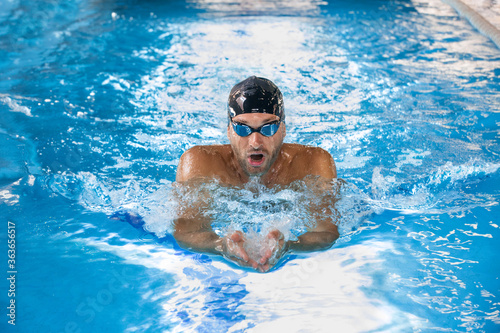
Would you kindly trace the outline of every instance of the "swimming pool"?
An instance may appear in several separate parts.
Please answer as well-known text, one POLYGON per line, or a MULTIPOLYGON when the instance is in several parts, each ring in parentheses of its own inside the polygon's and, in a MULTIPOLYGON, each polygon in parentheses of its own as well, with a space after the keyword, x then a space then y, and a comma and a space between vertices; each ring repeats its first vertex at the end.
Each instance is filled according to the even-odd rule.
MULTIPOLYGON (((500 178, 500 51, 446 5, 438 1, 274 1, 251 2, 201 1, 9 1, 0 1, 0 113, 0 201, 2 265, 5 276, 15 275, 15 297, 7 296, 12 281, 2 278, 0 331, 37 332, 242 332, 246 331, 361 332, 497 332, 500 328, 498 261, 500 178), (217 258, 180 250, 171 237, 173 213, 172 186, 180 154, 193 145, 225 142, 225 103, 230 87, 253 73, 272 79, 284 93, 287 116, 287 141, 319 146, 329 151, 336 160, 339 177, 347 181, 342 200, 341 238, 330 250, 289 256, 279 268, 265 275, 239 269, 217 258), (15 228, 15 273, 9 273, 7 243, 15 228), (143 216, 146 230, 132 227, 134 219, 115 212, 127 211, 143 216), (14 298, 16 325, 10 326, 7 308, 14 298)), ((300 202, 301 196, 270 192, 270 199, 300 202)))

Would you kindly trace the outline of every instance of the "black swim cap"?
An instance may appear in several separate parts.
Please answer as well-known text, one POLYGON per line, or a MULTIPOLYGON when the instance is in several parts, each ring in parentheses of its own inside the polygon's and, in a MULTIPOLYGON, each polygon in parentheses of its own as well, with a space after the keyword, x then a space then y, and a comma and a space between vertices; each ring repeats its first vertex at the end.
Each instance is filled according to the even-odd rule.
POLYGON ((282 121, 285 118, 283 97, 278 87, 271 81, 267 79, 254 76, 251 76, 233 87, 230 93, 228 101, 228 117, 231 119, 239 114, 250 113, 265 113, 277 115, 282 121))

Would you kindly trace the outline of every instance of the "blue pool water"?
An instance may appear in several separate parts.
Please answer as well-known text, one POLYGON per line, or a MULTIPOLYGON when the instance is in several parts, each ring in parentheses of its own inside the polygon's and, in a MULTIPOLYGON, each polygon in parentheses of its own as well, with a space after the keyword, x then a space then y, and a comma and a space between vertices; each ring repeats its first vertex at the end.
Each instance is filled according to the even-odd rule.
MULTIPOLYGON (((0 0, 0 231, 2 279, 0 286, 0 332, 35 332, 498 332, 500 328, 500 266, 497 255, 500 250, 500 51, 447 5, 435 0, 293 1, 65 1, 0 0), (339 177, 345 180, 339 204, 341 237, 331 249, 322 252, 290 255, 277 269, 264 275, 237 268, 221 259, 180 250, 171 235, 176 206, 174 198, 176 165, 183 151, 196 144, 226 143, 225 99, 231 86, 254 73, 271 79, 283 90, 287 115, 287 141, 323 147, 336 159, 339 177), (15 297, 8 296, 10 285, 8 270, 9 221, 15 225, 15 297), (15 298, 15 326, 8 323, 9 303, 15 298), (135 215, 143 216, 144 226, 140 225, 135 215)), ((232 220, 232 215, 268 218, 295 233, 303 216, 299 205, 310 197, 308 190, 262 191, 261 196, 245 198, 245 189, 226 192, 215 184, 206 184, 216 200, 212 213, 232 220)))

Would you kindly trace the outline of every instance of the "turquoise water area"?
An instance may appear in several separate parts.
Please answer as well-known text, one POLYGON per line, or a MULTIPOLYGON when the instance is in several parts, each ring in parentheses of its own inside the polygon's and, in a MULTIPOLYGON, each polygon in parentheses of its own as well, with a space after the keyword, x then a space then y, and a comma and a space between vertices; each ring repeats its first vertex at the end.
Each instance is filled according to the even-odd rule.
MULTIPOLYGON (((500 324, 499 240, 500 160, 500 51, 447 5, 434 0, 313 1, 109 1, 38 1, 0 0, 0 259, 3 277, 0 284, 0 332, 333 332, 499 332, 500 324), (285 141, 322 147, 335 157, 339 177, 344 180, 338 205, 341 237, 331 249, 317 253, 290 254, 278 268, 266 274, 243 270, 219 258, 185 251, 177 246, 171 234, 176 209, 174 176, 181 153, 193 145, 226 143, 226 98, 232 85, 253 74, 271 78, 281 89, 285 98, 287 134, 285 141), (8 222, 15 223, 15 298, 8 296, 8 222), (16 326, 8 324, 7 307, 15 299, 16 326)), ((228 220, 242 227, 277 223, 293 237, 308 218, 300 204, 313 199, 309 188, 299 185, 277 190, 226 189, 208 182, 202 190, 211 191, 215 201, 211 208, 222 233, 228 220)))

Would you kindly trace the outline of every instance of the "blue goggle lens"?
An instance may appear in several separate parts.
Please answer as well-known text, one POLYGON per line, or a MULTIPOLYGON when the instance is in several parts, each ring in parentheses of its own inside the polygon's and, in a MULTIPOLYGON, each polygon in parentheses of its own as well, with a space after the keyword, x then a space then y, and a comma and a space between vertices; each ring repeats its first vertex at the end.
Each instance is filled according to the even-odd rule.
POLYGON ((232 122, 233 129, 238 136, 244 137, 248 136, 254 132, 257 132, 267 137, 273 136, 278 130, 280 125, 280 124, 279 120, 275 122, 269 123, 262 126, 256 129, 244 124, 236 122, 232 122))

